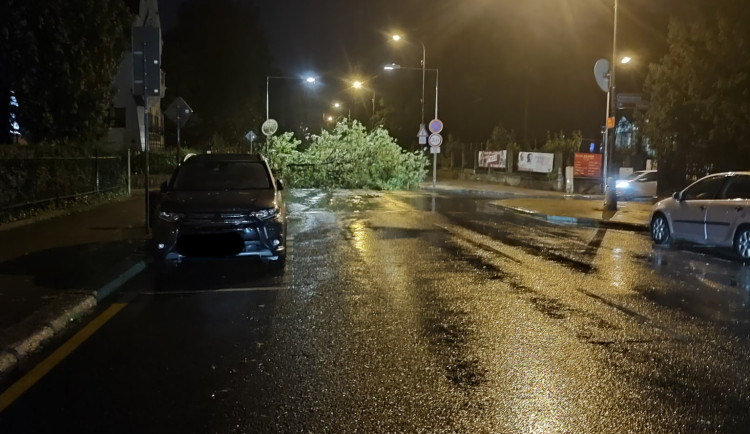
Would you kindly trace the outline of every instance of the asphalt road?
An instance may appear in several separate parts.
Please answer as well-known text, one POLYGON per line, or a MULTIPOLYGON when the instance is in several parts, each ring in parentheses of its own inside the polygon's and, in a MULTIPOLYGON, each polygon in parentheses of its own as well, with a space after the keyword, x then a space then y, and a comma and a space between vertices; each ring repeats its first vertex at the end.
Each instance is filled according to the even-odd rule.
POLYGON ((155 287, 149 273, 132 281, 113 305, 106 322, 0 414, 0 433, 60 433, 454 432, 744 432, 750 420, 750 344, 748 337, 750 270, 722 254, 686 248, 655 249, 645 233, 553 225, 499 210, 489 200, 408 193, 323 192, 312 190, 289 191, 291 255, 286 270, 270 273, 254 262, 191 263, 168 287, 155 287))

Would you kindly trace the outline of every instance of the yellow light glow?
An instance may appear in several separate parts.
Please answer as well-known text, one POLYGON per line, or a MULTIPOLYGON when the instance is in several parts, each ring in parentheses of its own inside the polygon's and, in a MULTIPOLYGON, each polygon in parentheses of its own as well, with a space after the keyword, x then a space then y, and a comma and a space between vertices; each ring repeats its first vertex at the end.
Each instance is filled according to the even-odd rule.
POLYGON ((395 41, 399 41, 403 38, 400 35, 396 34, 395 33, 392 37, 393 40, 395 41))

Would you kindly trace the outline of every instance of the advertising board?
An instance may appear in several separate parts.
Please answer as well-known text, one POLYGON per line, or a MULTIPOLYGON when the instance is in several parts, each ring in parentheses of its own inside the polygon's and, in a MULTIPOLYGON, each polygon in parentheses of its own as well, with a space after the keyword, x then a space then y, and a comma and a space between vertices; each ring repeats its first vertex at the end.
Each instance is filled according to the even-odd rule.
POLYGON ((602 160, 602 154, 596 153, 575 153, 574 160, 574 178, 601 178, 602 160))
POLYGON ((554 154, 550 153, 522 152, 519 152, 518 163, 518 170, 524 172, 549 173, 553 170, 554 154))
POLYGON ((484 168, 493 168, 502 169, 506 168, 506 157, 507 153, 506 149, 501 151, 479 151, 479 167, 484 168))

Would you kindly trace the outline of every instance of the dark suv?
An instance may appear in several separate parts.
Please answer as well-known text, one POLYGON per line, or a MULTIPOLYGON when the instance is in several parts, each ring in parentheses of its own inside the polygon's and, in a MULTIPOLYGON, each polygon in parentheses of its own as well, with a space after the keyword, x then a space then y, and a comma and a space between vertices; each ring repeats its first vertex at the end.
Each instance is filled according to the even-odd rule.
POLYGON ((178 166, 168 183, 161 184, 162 196, 157 209, 153 230, 155 261, 159 271, 188 258, 255 256, 273 268, 283 268, 286 257, 286 220, 285 207, 281 195, 284 183, 275 179, 265 159, 261 155, 206 154, 190 156, 178 166))

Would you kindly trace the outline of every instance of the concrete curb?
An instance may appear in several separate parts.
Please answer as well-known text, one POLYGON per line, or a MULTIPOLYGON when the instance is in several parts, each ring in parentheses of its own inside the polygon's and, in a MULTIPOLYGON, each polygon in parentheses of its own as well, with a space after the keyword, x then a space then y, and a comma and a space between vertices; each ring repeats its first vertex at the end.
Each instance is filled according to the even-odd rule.
POLYGON ((500 208, 522 215, 529 216, 550 222, 551 223, 576 225, 578 226, 604 228, 642 232, 648 232, 650 227, 646 224, 623 222, 616 222, 597 219, 550 215, 518 208, 507 206, 496 203, 490 205, 500 208))
POLYGON ((447 192, 466 195, 472 195, 492 197, 503 198, 539 198, 562 199, 589 200, 604 200, 604 195, 571 194, 563 194, 559 195, 539 193, 531 194, 515 192, 462 188, 441 187, 439 186, 435 188, 422 186, 421 190, 432 192, 447 192))
POLYGON ((33 314, 20 323, 5 331, 6 342, 0 352, 0 377, 15 369, 19 362, 41 348, 46 341, 63 331, 71 323, 93 310, 99 302, 115 292, 128 281, 146 269, 145 261, 139 261, 117 277, 99 289, 90 293, 72 293, 62 296, 33 314))

